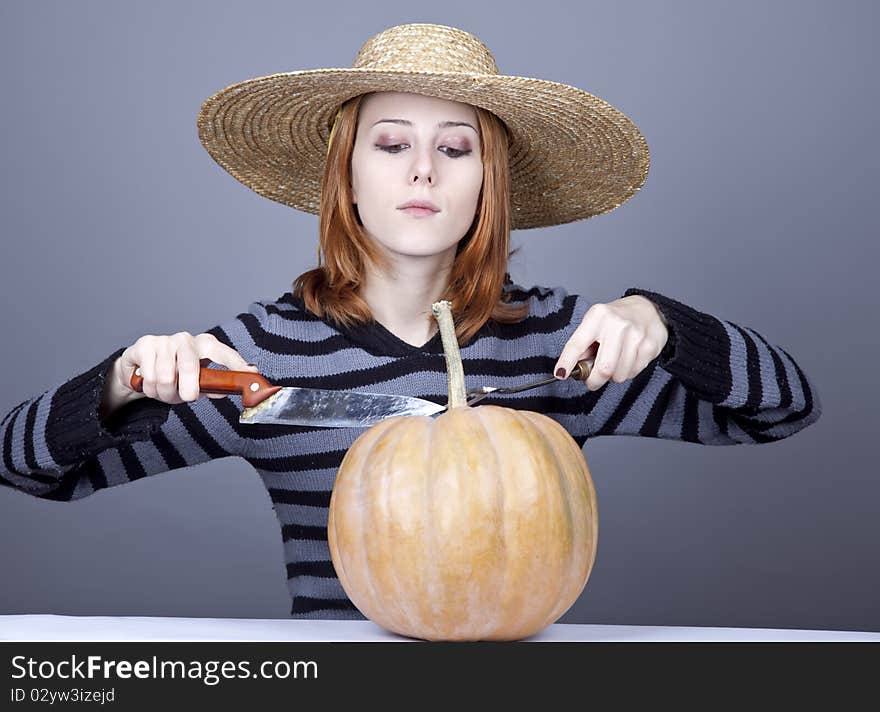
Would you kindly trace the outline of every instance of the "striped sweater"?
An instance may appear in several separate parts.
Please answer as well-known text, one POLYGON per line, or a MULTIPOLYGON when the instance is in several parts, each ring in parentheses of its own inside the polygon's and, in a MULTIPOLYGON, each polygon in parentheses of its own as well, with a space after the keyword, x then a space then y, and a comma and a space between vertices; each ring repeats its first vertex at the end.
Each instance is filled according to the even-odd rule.
MULTIPOLYGON (((283 541, 292 617, 363 619, 338 582, 330 557, 326 529, 333 479, 346 451, 363 429, 240 424, 241 395, 169 405, 146 397, 127 404, 103 423, 97 415, 104 380, 124 346, 92 369, 15 406, 1 421, 3 452, 0 483, 42 499, 70 501, 141 478, 223 457, 240 456, 257 470, 271 498, 283 541)), ((488 397, 483 403, 541 412, 560 422, 582 448, 587 438, 603 435, 647 436, 710 445, 769 443, 789 436, 817 420, 822 410, 814 387, 790 355, 753 330, 716 318, 649 290, 629 289, 623 295, 640 294, 651 300, 666 318, 669 339, 662 353, 634 378, 621 384, 610 381, 593 393, 574 380, 559 381, 526 392, 488 397)), ((408 344, 377 323, 350 328, 336 328, 306 310, 302 301, 288 292, 276 300, 256 301, 240 315, 208 331, 238 352, 273 384, 405 394, 445 404, 447 384, 445 358, 439 333, 421 347, 408 344)), ((548 374, 592 302, 563 288, 508 286, 512 302, 528 301, 531 313, 522 323, 505 325, 490 320, 461 351, 467 387, 518 385, 548 374)))

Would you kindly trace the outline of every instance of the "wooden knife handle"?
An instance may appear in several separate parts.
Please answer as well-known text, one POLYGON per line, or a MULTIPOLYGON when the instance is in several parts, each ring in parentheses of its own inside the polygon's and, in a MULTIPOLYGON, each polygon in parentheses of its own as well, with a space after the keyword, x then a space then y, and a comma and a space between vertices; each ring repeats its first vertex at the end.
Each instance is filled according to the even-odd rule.
MULTIPOLYGON (((259 374, 247 371, 221 370, 201 367, 199 373, 199 390, 204 393, 226 394, 239 393, 242 397, 242 403, 244 407, 253 407, 281 389, 281 386, 274 386, 259 374)), ((134 370, 130 381, 131 389, 142 393, 143 381, 139 367, 134 370)))

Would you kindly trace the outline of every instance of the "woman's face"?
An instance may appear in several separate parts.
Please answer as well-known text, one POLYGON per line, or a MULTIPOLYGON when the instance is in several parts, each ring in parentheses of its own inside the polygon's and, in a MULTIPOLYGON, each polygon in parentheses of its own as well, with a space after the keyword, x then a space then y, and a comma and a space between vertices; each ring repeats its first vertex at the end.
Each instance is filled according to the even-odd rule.
POLYGON ((396 255, 425 256, 440 254, 454 248, 470 227, 475 216, 482 182, 482 165, 479 130, 476 111, 467 104, 412 93, 382 92, 366 96, 361 105, 351 163, 352 191, 361 221, 368 235, 382 247, 396 255), (430 201, 438 211, 422 215, 400 209, 411 200, 430 201))

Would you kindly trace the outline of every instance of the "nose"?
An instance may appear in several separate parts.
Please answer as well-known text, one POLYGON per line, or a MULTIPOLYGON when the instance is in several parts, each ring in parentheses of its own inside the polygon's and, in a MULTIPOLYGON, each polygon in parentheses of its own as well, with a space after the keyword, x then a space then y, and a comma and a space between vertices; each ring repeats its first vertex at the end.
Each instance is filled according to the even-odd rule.
POLYGON ((410 182, 416 184, 420 182, 424 182, 430 185, 434 183, 435 178, 434 173, 435 169, 434 162, 433 150, 429 144, 425 148, 412 152, 413 160, 413 164, 410 169, 410 182))

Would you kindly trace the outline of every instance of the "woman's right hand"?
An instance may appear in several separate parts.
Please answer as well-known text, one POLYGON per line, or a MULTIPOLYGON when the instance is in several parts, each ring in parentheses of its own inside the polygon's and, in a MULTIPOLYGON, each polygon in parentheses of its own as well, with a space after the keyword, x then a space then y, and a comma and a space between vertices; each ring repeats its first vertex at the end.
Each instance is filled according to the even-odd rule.
POLYGON ((199 369, 211 362, 226 366, 229 370, 258 372, 258 367, 250 365, 237 351, 222 343, 211 334, 205 333, 194 336, 186 331, 167 336, 144 335, 125 350, 115 363, 108 395, 108 406, 111 411, 123 403, 142 397, 147 397, 171 404, 195 401, 202 395, 206 395, 210 398, 225 398, 228 394, 201 394, 199 387, 199 369), (142 393, 131 388, 131 378, 136 368, 140 368, 140 374, 143 378, 142 393))

